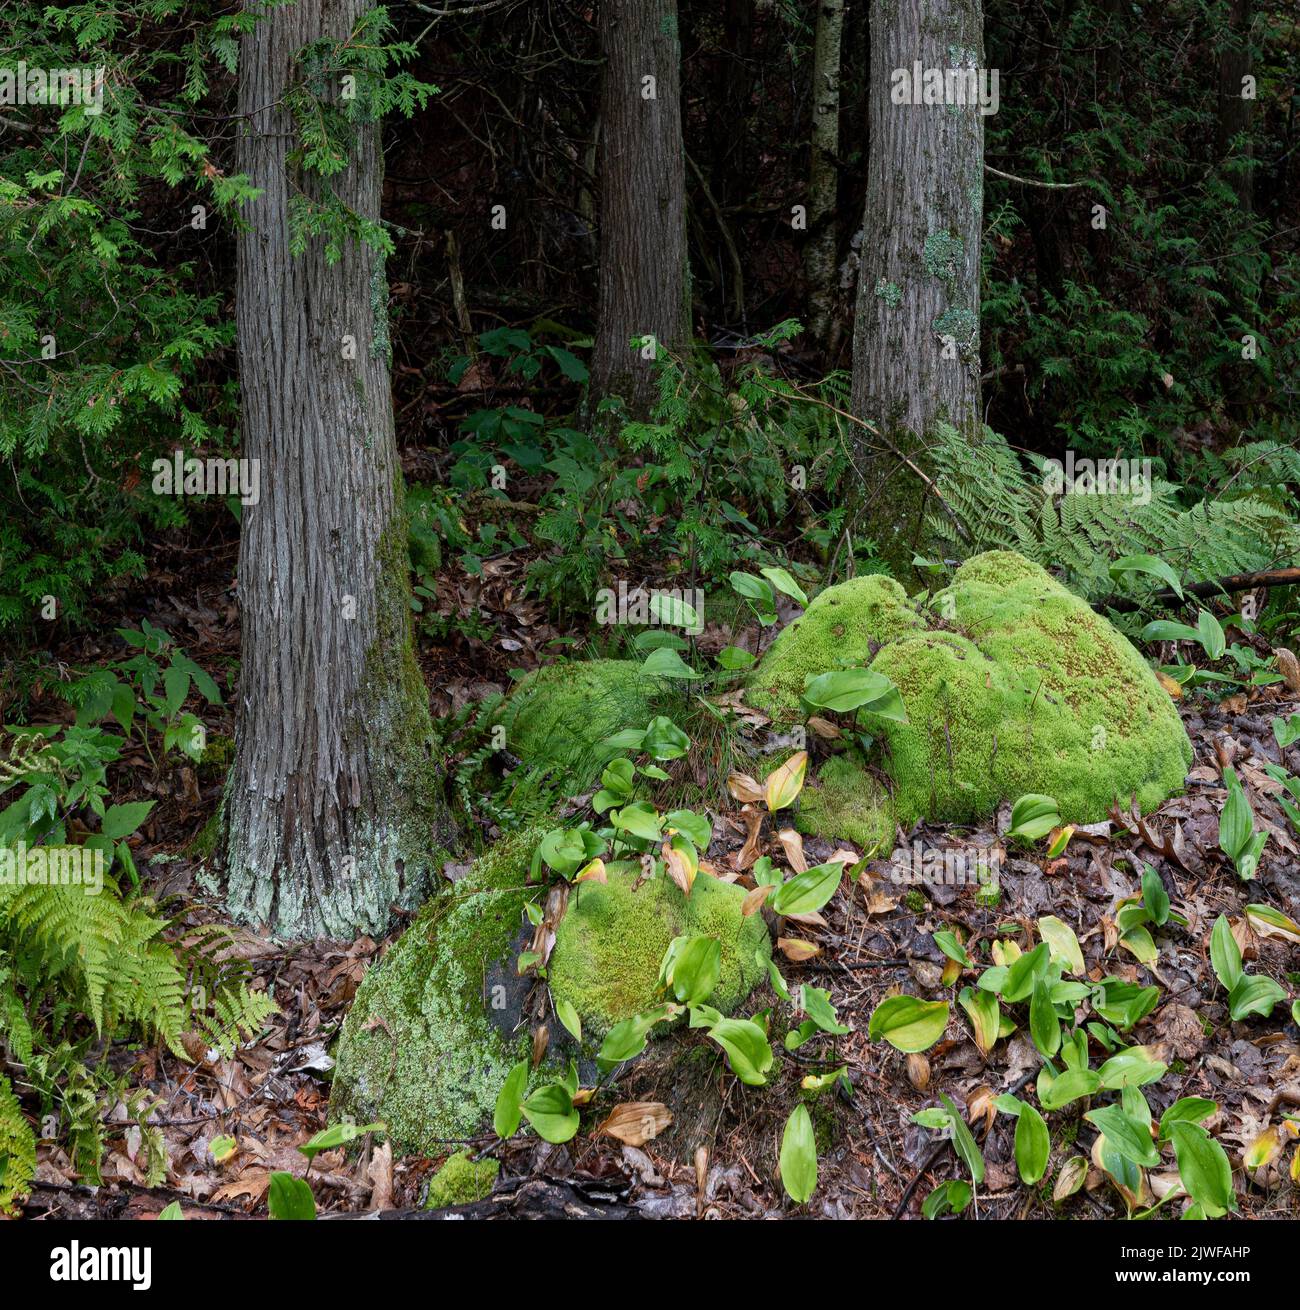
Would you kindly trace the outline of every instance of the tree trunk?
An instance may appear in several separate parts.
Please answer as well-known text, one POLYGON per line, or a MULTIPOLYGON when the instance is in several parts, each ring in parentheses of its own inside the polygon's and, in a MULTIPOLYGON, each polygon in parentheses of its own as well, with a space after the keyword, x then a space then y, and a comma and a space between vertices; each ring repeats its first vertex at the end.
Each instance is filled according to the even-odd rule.
POLYGON ((1237 143, 1236 155, 1248 166, 1230 174, 1230 179, 1244 213, 1250 214, 1253 207, 1253 178, 1249 163, 1252 154, 1249 138, 1242 136, 1249 130, 1253 100, 1243 96, 1244 79, 1252 73, 1250 34, 1252 19, 1252 0, 1230 0, 1227 31, 1224 35, 1224 45, 1219 58, 1219 106, 1216 128, 1217 158, 1225 161, 1234 155, 1233 146, 1237 143))
MULTIPOLYGON (((977 105, 895 103, 896 70, 937 69, 984 67, 981 0, 873 0, 870 27, 870 95, 871 149, 854 341, 852 403, 855 414, 880 425, 885 434, 906 433, 920 439, 941 419, 971 434, 979 432, 979 281, 983 178, 983 118, 977 105)), ((860 453, 864 464, 873 454, 868 433, 860 453)))
POLYGON ((382 162, 377 123, 359 124, 349 166, 327 184, 286 158, 295 143, 294 124, 280 101, 295 78, 294 54, 309 41, 347 37, 369 0, 307 0, 271 11, 241 43, 239 102, 244 123, 237 165, 263 193, 246 206, 237 245, 238 354, 246 457, 260 461, 261 502, 244 510, 238 574, 242 629, 235 758, 225 801, 227 890, 232 915, 292 938, 384 931, 394 905, 412 903, 427 887, 443 828, 426 688, 412 655, 407 554, 389 375, 386 286, 382 256, 349 240, 336 264, 327 264, 319 237, 299 257, 290 253, 289 200, 296 193, 319 199, 330 187, 343 204, 372 221, 379 216, 382 162))
POLYGON ((837 223, 841 41, 844 21, 844 0, 820 0, 817 7, 814 44, 811 150, 808 214, 809 238, 805 251, 805 267, 810 313, 809 328, 812 338, 823 346, 827 341, 833 302, 838 242, 837 223))
POLYGON ((592 396, 620 394, 633 414, 645 415, 657 394, 652 359, 660 348, 681 348, 690 337, 684 204, 684 163, 680 103, 680 60, 676 0, 601 0, 599 28, 604 65, 601 98, 601 207, 598 321, 592 361, 592 396))

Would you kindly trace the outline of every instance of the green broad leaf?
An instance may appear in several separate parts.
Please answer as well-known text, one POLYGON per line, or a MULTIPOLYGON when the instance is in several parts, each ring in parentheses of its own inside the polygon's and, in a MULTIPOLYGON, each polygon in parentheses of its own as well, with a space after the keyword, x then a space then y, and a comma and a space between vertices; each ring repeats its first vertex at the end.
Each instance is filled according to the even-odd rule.
POLYGON ((774 566, 760 568, 761 575, 767 579, 776 590, 796 601, 800 605, 806 608, 808 604, 808 598, 802 589, 786 569, 774 566))
POLYGON ((1197 632, 1198 638, 1210 662, 1216 662, 1222 658, 1226 649, 1226 640, 1224 630, 1216 617, 1207 610, 1201 610, 1198 615, 1197 632))
POLYGON ((835 712, 846 713, 868 705, 885 697, 890 690, 896 690, 893 683, 883 675, 864 668, 828 671, 810 678, 802 694, 802 700, 806 705, 835 712))
POLYGON ((1220 915, 1216 920, 1211 936, 1210 953, 1212 966, 1219 981, 1230 994, 1242 976, 1241 953, 1226 916, 1220 915))
POLYGON ((1085 965, 1081 949, 1074 930, 1056 916, 1043 916, 1037 922, 1040 935, 1048 945, 1051 957, 1060 960, 1069 974, 1081 975, 1085 973, 1085 965))
POLYGON ((644 840, 657 841, 662 837, 661 827, 662 820, 653 806, 646 802, 635 802, 610 813, 610 820, 615 829, 624 831, 644 840))
POLYGON ((953 932, 947 929, 938 931, 933 934, 933 939, 935 943, 945 956, 957 963, 967 967, 971 966, 972 962, 964 947, 953 932))
POLYGON ((722 966, 720 940, 710 936, 678 937, 669 947, 678 946, 667 966, 666 979, 679 1003, 694 1004, 705 1001, 714 991, 720 979, 722 966))
POLYGON ((1130 927, 1122 936, 1119 943, 1144 965, 1152 966, 1158 958, 1158 950, 1150 933, 1145 926, 1130 927))
POLYGON ((172 665, 164 672, 164 709, 169 718, 174 716, 180 709, 188 695, 191 682, 191 675, 189 670, 172 665))
POLYGON ((1040 794, 1026 794, 1017 799, 1012 807, 1011 826, 1007 835, 1031 843, 1046 835, 1061 823, 1058 802, 1052 797, 1040 794))
POLYGON ((573 1104, 572 1093, 567 1085, 559 1083, 552 1083, 539 1088, 522 1103, 522 1112, 539 1136, 553 1144, 561 1144, 570 1140, 577 1134, 581 1118, 573 1104))
POLYGON ((940 1093, 940 1100, 948 1112, 954 1150, 967 1167, 973 1183, 977 1185, 983 1182, 985 1174, 985 1162, 977 1144, 967 1125, 965 1118, 946 1094, 940 1093))
POLYGON ((1183 591, 1176 573, 1168 563, 1156 556, 1139 554, 1126 556, 1113 562, 1109 567, 1110 577, 1115 580, 1124 575, 1135 572, 1147 574, 1158 578, 1166 583, 1167 587, 1175 592, 1179 599, 1183 599, 1183 591))
POLYGON ((601 776, 602 787, 622 798, 630 796, 634 786, 635 767, 631 760, 619 758, 610 762, 603 770, 601 776))
POLYGON ((1159 1080, 1167 1070, 1166 1064, 1152 1058, 1151 1052, 1145 1047, 1137 1046, 1118 1052, 1103 1063, 1097 1072, 1103 1087, 1109 1090, 1119 1090, 1126 1087, 1137 1087, 1159 1080))
POLYGON ((750 652, 740 647, 728 646, 719 651, 715 658, 722 669, 729 671, 740 671, 752 667, 756 661, 756 657, 750 652))
POLYGON ((171 1221, 184 1220, 184 1215, 179 1202, 173 1201, 166 1206, 157 1216, 158 1220, 163 1221, 171 1221))
POLYGON ((332 1149, 351 1142, 357 1138, 373 1132, 384 1133, 387 1129, 386 1124, 380 1121, 362 1125, 346 1122, 329 1126, 317 1133, 304 1144, 296 1148, 310 1160, 322 1151, 332 1149))
POLYGON ((1097 1072, 1084 1068, 1068 1069, 1050 1081, 1047 1087, 1039 1089, 1039 1100, 1043 1109, 1050 1111, 1060 1109, 1076 1100, 1093 1095, 1100 1089, 1101 1081, 1097 1072))
POLYGON ((556 1014, 564 1028, 578 1041, 582 1041, 582 1029, 581 1018, 576 1009, 569 1000, 557 999, 554 1001, 556 1014))
POLYGON ((682 809, 668 812, 663 818, 663 830, 674 830, 690 840, 697 849, 703 852, 709 846, 712 836, 712 826, 709 819, 690 810, 682 809))
POLYGON ((886 1040, 899 1051, 906 1053, 919 1053, 934 1045, 943 1036, 949 1017, 949 1004, 945 1001, 928 1001, 905 995, 896 995, 885 999, 874 1010, 869 1021, 868 1035, 871 1040, 886 1040))
POLYGON ((1036 1047, 1043 1056, 1049 1059, 1054 1057, 1059 1049, 1061 1040, 1060 1020, 1051 1001, 1048 985, 1044 979, 1040 977, 1034 980, 1030 1004, 1030 1033, 1036 1047))
POLYGON ((1159 1141, 1169 1141, 1173 1125, 1180 1122, 1199 1124, 1217 1111, 1218 1107, 1216 1102, 1200 1097, 1183 1097, 1171 1104, 1162 1114, 1159 1125, 1159 1141))
POLYGON ((519 1128, 529 1075, 529 1061, 523 1060, 513 1066, 498 1095, 494 1111, 494 1130, 499 1138, 506 1139, 512 1137, 519 1128))
POLYGON ((968 986, 962 989, 957 998, 959 1003, 971 1022, 977 1047, 983 1055, 987 1056, 1000 1035, 1001 1023, 1001 1011, 996 996, 987 991, 974 989, 968 986))
POLYGON ((832 861, 809 869, 782 883, 769 897, 768 904, 775 913, 784 915, 816 913, 828 903, 840 886, 845 866, 841 862, 832 861))
POLYGON ((1014 1149, 1020 1180, 1029 1186, 1037 1183, 1046 1173, 1050 1157, 1050 1135, 1045 1121, 1036 1108, 1022 1101, 1015 1132, 1014 1149))
POLYGON ((105 811, 101 826, 101 835, 108 840, 116 841, 124 839, 136 832, 155 805, 155 801, 147 801, 112 805, 105 811))
POLYGON ((277 1171, 271 1174, 268 1196, 268 1210, 271 1220, 314 1220, 316 1216, 316 1205, 310 1187, 305 1181, 286 1172, 277 1171))
POLYGON ((927 1219, 937 1219, 948 1213, 958 1214, 968 1206, 973 1197, 973 1192, 969 1183, 961 1179, 952 1179, 941 1184, 929 1193, 922 1205, 922 1214, 927 1219))
POLYGON ((651 1029, 659 1022, 681 1011, 676 1006, 660 1006, 653 1010, 633 1016, 614 1025, 605 1037, 597 1057, 597 1062, 602 1072, 606 1072, 618 1065, 639 1055, 644 1049, 651 1029))
POLYGON ((730 585, 741 596, 756 603, 756 607, 767 613, 775 613, 775 595, 772 585, 764 579, 751 574, 733 571, 730 575, 730 585))
POLYGON ((1274 737, 1280 749, 1284 749, 1300 740, 1300 713, 1290 715, 1285 721, 1280 717, 1274 717, 1271 724, 1274 737))
POLYGON ((816 1188, 818 1169, 815 1135, 807 1106, 799 1103, 789 1116, 783 1134, 779 1159, 780 1176, 785 1192, 798 1204, 804 1204, 811 1196, 816 1188))
POLYGON ((1164 640, 1178 641, 1182 640, 1199 642, 1201 635, 1197 628, 1184 624, 1167 620, 1156 620, 1147 624, 1142 630, 1141 640, 1145 642, 1164 640))
POLYGON ((648 607, 651 615, 656 622, 666 625, 680 627, 690 630, 699 628, 699 616, 695 608, 678 598, 660 591, 655 591, 650 595, 648 607))
POLYGON ((1186 1121, 1175 1121, 1170 1126, 1170 1139, 1173 1143, 1180 1178, 1187 1193, 1209 1218, 1217 1218, 1237 1208, 1232 1182, 1231 1165, 1224 1150, 1202 1126, 1186 1121))
POLYGON ((1089 1111, 1083 1116, 1104 1135, 1108 1144, 1123 1157, 1143 1167, 1157 1167, 1160 1162, 1160 1156, 1148 1129, 1125 1114, 1120 1106, 1111 1104, 1089 1111))
POLYGON ((1093 992, 1092 1007, 1099 1016, 1123 1032, 1129 1030, 1154 1009, 1159 1000, 1159 989, 1153 985, 1144 988, 1117 978, 1106 977, 1093 992))
POLYGON ((791 1003, 791 994, 784 978, 774 961, 768 959, 767 964, 770 985, 778 997, 787 1003, 791 1003))
POLYGON ((1020 955, 1007 969, 1006 978, 1000 993, 1003 1001, 1013 1004, 1023 1000, 1031 995, 1036 980, 1045 976, 1050 957, 1048 943, 1041 942, 1034 950, 1020 955))
POLYGON ((1143 905, 1152 923, 1159 927, 1165 924, 1169 917, 1170 903, 1168 895, 1156 870, 1144 862, 1142 878, 1142 897, 1143 905))
POLYGON ((1253 1013, 1269 1018, 1275 1005, 1287 999, 1287 994, 1272 978, 1262 975, 1247 975, 1243 974, 1229 992, 1229 1007, 1231 1018, 1236 1022, 1253 1013))
POLYGON ((686 664, 676 650, 665 647, 653 651, 641 665, 642 672, 648 676, 682 680, 697 680, 705 675, 695 671, 686 664))
POLYGON ((684 757, 690 749, 690 738, 668 718, 664 716, 656 716, 647 726, 641 749, 657 760, 666 761, 684 757))
POLYGON ((799 990, 799 1007, 820 1031, 833 1035, 844 1035, 852 1030, 840 1023, 836 1010, 831 1001, 829 992, 803 983, 799 990))
POLYGON ((767 1072, 773 1064, 774 1056, 764 1030, 751 1020, 722 1018, 708 1029, 708 1035, 724 1049, 733 1073, 747 1086, 765 1086, 767 1072))
POLYGON ((1234 863, 1238 862, 1248 849, 1254 829, 1252 812, 1235 770, 1229 766, 1224 769, 1223 776, 1227 792, 1227 798, 1220 815, 1218 840, 1220 848, 1234 863))

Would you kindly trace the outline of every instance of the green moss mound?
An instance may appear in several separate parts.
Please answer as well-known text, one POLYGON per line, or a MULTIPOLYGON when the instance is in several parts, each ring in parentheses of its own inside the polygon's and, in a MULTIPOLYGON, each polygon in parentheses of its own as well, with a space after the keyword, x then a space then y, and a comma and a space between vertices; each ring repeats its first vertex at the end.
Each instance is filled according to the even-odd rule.
MULTIPOLYGON (((506 750, 531 763, 552 763, 578 774, 596 769, 605 753, 600 744, 608 737, 626 728, 644 728, 656 712, 657 680, 645 677, 636 661, 607 659, 556 663, 542 667, 521 678, 498 719, 506 728, 506 750)), ((577 780, 584 785, 593 779, 581 776, 577 780)))
POLYGON ((570 900, 569 908, 558 928, 549 979, 552 997, 572 1003, 582 1019, 585 1037, 601 1038, 615 1023, 651 1007, 659 997, 658 978, 662 958, 673 937, 688 935, 715 936, 722 942, 722 968, 720 982, 710 1004, 725 1014, 733 1011, 766 976, 772 948, 762 915, 741 916, 745 890, 702 873, 695 879, 689 899, 666 876, 647 881, 634 890, 636 871, 631 866, 613 865, 606 885, 584 883, 570 900))
POLYGON ((810 603, 804 614, 780 632, 749 681, 748 703, 779 722, 791 722, 800 717, 799 702, 807 674, 837 668, 841 663, 867 666, 883 644, 925 626, 898 582, 880 574, 855 578, 822 591, 810 603))
POLYGON ((527 871, 540 832, 528 829, 505 839, 473 864, 465 878, 430 901, 380 964, 369 971, 359 987, 339 1041, 331 1102, 332 1118, 387 1122, 392 1138, 401 1148, 433 1154, 440 1139, 470 1136, 488 1118, 511 1065, 521 1058, 527 1034, 513 1039, 494 1023, 488 972, 512 957, 514 940, 521 929, 527 871))
MULTIPOLYGON (((814 600, 804 617, 782 633, 750 680, 749 701, 782 724, 803 718, 798 699, 808 676, 859 663, 886 674, 899 687, 909 720, 906 725, 864 717, 864 726, 879 739, 880 763, 892 781, 894 818, 906 825, 922 818, 956 823, 988 817, 1000 802, 1033 791, 1055 796, 1067 821, 1092 822, 1105 818, 1115 798, 1150 809, 1182 786, 1193 753, 1176 708, 1137 651, 1114 627, 1035 564, 1010 551, 981 554, 964 564, 928 607, 913 606, 895 584, 868 577, 827 589, 814 600)), ((849 765, 835 763, 822 767, 822 793, 810 796, 804 823, 810 831, 868 843, 875 803, 867 774, 856 784, 849 765), (856 837, 844 828, 845 821, 861 823, 856 837)))
POLYGON ((856 756, 841 754, 827 761, 802 791, 796 825, 800 832, 845 839, 855 844, 863 855, 876 855, 893 849, 895 826, 889 794, 880 781, 867 770, 856 756))
POLYGON ((469 1150, 465 1149, 450 1156, 430 1181, 426 1205, 426 1209, 442 1209, 452 1206, 469 1204, 486 1198, 491 1192, 500 1170, 500 1162, 492 1157, 476 1161, 470 1159, 469 1150))

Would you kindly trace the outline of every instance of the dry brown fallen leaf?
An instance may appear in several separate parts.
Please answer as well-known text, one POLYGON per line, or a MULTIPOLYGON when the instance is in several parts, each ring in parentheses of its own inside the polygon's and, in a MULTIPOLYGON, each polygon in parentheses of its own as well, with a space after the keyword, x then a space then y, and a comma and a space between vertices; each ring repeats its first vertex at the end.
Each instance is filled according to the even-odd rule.
POLYGON ((733 799, 742 804, 760 803, 764 797, 764 792, 760 784, 749 775, 734 770, 729 776, 727 784, 728 790, 733 799))
POLYGON ((743 917, 748 917, 757 912, 769 895, 775 891, 775 886, 771 884, 759 884, 748 892, 742 902, 741 911, 743 917))
POLYGON ((910 1053, 907 1057, 907 1072, 909 1081, 916 1090, 924 1092, 929 1086, 931 1075, 929 1060, 921 1053, 910 1053))
POLYGON ((372 1187, 369 1203, 369 1209, 377 1211, 393 1209, 393 1168, 391 1143, 387 1142, 374 1148, 368 1169, 368 1177, 372 1187))
POLYGON ((782 937, 777 939, 776 946, 790 962, 802 962, 812 958, 820 953, 820 948, 814 944, 800 939, 794 939, 782 937))
POLYGON ((1300 661, 1294 653, 1286 648, 1274 648, 1273 653, 1279 671, 1284 678, 1286 687, 1293 693, 1300 693, 1300 661))
POLYGON ((656 1102, 628 1102, 615 1107, 604 1121, 595 1128, 594 1136, 606 1135, 611 1136, 630 1146, 639 1146, 652 1139, 672 1122, 673 1116, 664 1104, 656 1102))
POLYGON ((543 1024, 534 1030, 532 1045, 532 1066, 535 1070, 540 1064, 545 1055, 549 1042, 549 1031, 547 1026, 543 1024))
POLYGON ((804 855, 802 839, 799 833, 793 828, 783 828, 778 832, 777 836, 789 864, 796 874, 806 872, 809 866, 804 855))

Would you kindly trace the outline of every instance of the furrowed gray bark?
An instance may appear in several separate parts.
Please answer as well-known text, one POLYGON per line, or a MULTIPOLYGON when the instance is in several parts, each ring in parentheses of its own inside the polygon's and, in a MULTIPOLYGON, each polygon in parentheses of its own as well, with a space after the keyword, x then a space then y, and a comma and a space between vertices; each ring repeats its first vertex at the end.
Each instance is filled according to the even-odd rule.
MULTIPOLYGON (((980 0, 873 0, 870 21, 870 154, 862 262, 858 287, 853 360, 853 413, 880 425, 886 433, 904 432, 920 438, 940 419, 972 434, 979 431, 979 283, 984 125, 978 105, 893 103, 894 70, 970 68, 983 65, 983 18, 980 0)), ((859 451, 864 461, 876 454, 866 445, 859 451)))
MULTIPOLYGON (((295 78, 294 55, 311 40, 347 37, 369 0, 308 0, 272 11, 241 44, 239 101, 244 120, 237 165, 263 192, 242 211, 249 228, 238 235, 236 312, 245 455, 261 461, 261 500, 244 510, 238 574, 242 632, 235 757, 224 806, 226 892, 232 916, 293 938, 384 931, 394 905, 411 904, 428 886, 444 826, 425 687, 412 653, 406 545, 387 356, 387 290, 381 257, 351 241, 336 264, 328 265, 318 238, 298 257, 290 252, 289 197, 325 195, 326 185, 286 159, 295 142, 292 118, 279 102, 295 78)), ((348 168, 329 182, 342 203, 367 218, 378 218, 382 166, 377 123, 360 125, 348 168)))
POLYGON ((844 20, 844 0, 821 0, 817 8, 814 42, 813 95, 808 216, 810 237, 805 250, 805 274, 808 287, 810 336, 820 344, 826 343, 830 326, 838 244, 837 213, 841 44, 844 20))
POLYGON ((680 101, 680 57, 676 0, 602 0, 599 9, 601 49, 605 60, 601 88, 600 260, 597 328, 591 367, 593 397, 620 394, 634 415, 646 415, 656 395, 654 366, 639 344, 652 336, 657 347, 680 348, 689 338, 684 162, 680 101))

